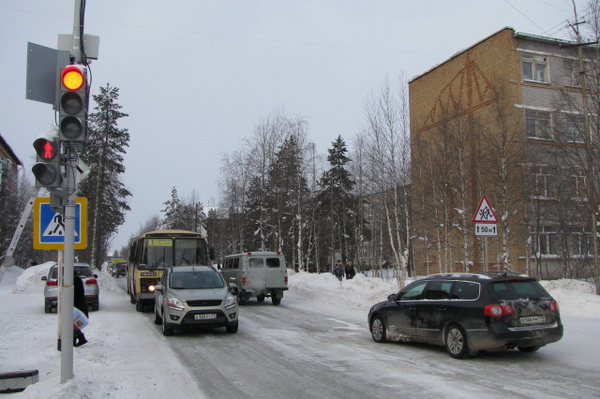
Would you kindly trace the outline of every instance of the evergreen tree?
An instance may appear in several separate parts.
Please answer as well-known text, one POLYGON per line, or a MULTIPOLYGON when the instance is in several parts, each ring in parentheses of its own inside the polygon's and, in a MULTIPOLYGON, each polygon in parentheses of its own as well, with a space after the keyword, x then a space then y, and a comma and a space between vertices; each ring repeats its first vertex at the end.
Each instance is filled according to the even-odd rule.
MULTIPOLYGON (((333 265, 333 257, 338 254, 344 262, 348 253, 348 244, 352 235, 351 221, 356 213, 354 196, 352 192, 355 182, 347 167, 350 159, 347 155, 347 147, 342 137, 338 136, 328 151, 327 160, 331 167, 324 172, 320 180, 320 191, 318 195, 321 219, 326 222, 330 230, 324 229, 320 240, 322 249, 329 248, 329 260, 333 265)), ((328 259, 323 257, 320 263, 326 263, 328 259)), ((323 250, 321 255, 326 256, 327 251, 323 250)))
POLYGON ((247 191, 243 209, 244 215, 244 219, 248 222, 242 225, 243 233, 244 250, 268 250, 273 249, 270 244, 270 240, 272 236, 273 230, 269 218, 270 210, 267 205, 267 201, 268 191, 262 182, 262 180, 258 175, 251 178, 247 191))
POLYGON ((95 112, 89 115, 87 139, 87 146, 82 157, 84 161, 90 168, 90 173, 79 187, 80 195, 88 197, 88 248, 84 252, 84 256, 92 266, 99 268, 107 251, 110 238, 124 222, 124 213, 130 209, 126 200, 131 195, 120 179, 125 170, 123 157, 129 144, 130 136, 128 130, 118 128, 119 119, 129 116, 121 111, 122 106, 117 103, 119 95, 119 89, 108 84, 104 87, 100 87, 100 94, 92 96, 96 103, 95 112))
POLYGON ((291 135, 284 141, 276 155, 274 162, 269 166, 267 200, 270 204, 271 226, 273 230, 273 249, 284 251, 285 257, 296 264, 299 257, 301 259, 305 245, 302 238, 306 236, 302 222, 307 214, 306 205, 309 193, 307 181, 303 173, 302 162, 302 154, 298 139, 295 135, 291 135))
POLYGON ((177 189, 174 187, 172 187, 171 194, 171 199, 164 202, 165 208, 160 211, 165 215, 161 221, 161 229, 181 229, 182 213, 182 204, 180 198, 179 200, 177 189))
POLYGON ((164 213, 164 217, 161 222, 161 229, 177 229, 193 231, 201 231, 205 223, 206 216, 204 212, 202 203, 196 200, 194 194, 190 201, 186 202, 180 199, 176 188, 172 186, 171 199, 163 203, 166 207, 160 212, 164 213))

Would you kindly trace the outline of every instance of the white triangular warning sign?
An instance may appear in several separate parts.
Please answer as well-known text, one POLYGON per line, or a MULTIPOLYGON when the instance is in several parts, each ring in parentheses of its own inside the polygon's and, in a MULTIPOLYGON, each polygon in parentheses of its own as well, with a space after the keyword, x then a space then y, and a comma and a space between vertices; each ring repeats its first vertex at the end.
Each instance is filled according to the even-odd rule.
MULTIPOLYGON (((42 235, 46 237, 55 236, 65 236, 65 229, 64 218, 61 213, 56 212, 52 218, 52 219, 44 231, 42 235)), ((76 229, 74 233, 77 237, 77 233, 76 229)))
POLYGON ((473 223, 498 223, 498 220, 494 210, 485 196, 484 195, 473 217, 473 223))

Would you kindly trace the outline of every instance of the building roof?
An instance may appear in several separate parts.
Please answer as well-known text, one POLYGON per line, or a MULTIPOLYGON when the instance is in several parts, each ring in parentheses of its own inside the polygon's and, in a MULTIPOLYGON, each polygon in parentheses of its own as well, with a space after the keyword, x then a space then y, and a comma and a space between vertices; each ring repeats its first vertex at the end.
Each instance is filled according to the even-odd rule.
POLYGON ((577 42, 573 41, 549 37, 525 33, 517 32, 511 27, 505 27, 478 41, 467 48, 460 50, 443 62, 432 67, 423 73, 412 78, 409 82, 410 83, 416 80, 438 68, 438 67, 459 56, 489 39, 507 30, 513 31, 513 36, 517 39, 534 41, 542 43, 546 43, 561 46, 573 46, 577 45, 577 42))
POLYGON ((0 148, 4 150, 7 154, 9 156, 13 159, 10 160, 18 166, 23 166, 22 163, 2 136, 0 133, 0 148))

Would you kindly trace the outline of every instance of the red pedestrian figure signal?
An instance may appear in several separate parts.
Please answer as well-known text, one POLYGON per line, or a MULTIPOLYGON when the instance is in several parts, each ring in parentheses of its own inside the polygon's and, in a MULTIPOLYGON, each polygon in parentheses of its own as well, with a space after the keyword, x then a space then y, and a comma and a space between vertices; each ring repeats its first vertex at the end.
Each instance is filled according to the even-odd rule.
POLYGON ((50 160, 50 159, 54 158, 55 150, 55 146, 48 141, 46 141, 43 147, 43 154, 42 158, 46 160, 50 160))

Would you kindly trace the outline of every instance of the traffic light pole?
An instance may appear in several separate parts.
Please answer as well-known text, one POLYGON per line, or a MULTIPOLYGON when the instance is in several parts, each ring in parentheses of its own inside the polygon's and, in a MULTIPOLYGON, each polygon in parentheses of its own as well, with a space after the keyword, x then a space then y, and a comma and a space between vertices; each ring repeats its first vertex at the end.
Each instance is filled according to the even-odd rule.
MULTIPOLYGON (((61 334, 59 343, 61 350, 61 383, 65 383, 74 378, 73 367, 73 319, 74 297, 74 244, 75 222, 75 204, 76 190, 75 173, 78 155, 75 143, 63 144, 67 146, 65 153, 66 159, 66 186, 67 198, 64 210, 65 234, 64 233, 63 280, 60 289, 60 328, 61 334)), ((73 31, 73 39, 71 55, 75 63, 82 64, 82 57, 81 44, 83 28, 82 23, 82 0, 75 0, 73 31)))
POLYGON ((69 145, 66 152, 66 181, 67 199, 64 210, 65 233, 64 238, 64 252, 63 279, 61 287, 61 313, 60 317, 61 345, 61 383, 65 383, 73 377, 73 319, 74 297, 74 243, 75 221, 75 170, 77 163, 77 153, 73 145, 69 145))

